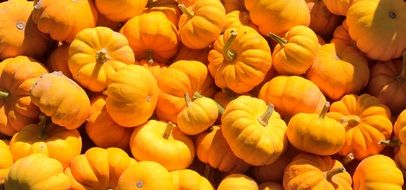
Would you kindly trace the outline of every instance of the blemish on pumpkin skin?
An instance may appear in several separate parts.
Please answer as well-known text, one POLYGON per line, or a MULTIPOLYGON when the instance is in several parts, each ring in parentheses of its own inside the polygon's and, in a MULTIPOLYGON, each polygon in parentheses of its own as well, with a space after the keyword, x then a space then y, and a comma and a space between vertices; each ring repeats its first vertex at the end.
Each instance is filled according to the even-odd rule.
POLYGON ((21 22, 17 22, 16 24, 16 28, 19 30, 24 30, 25 28, 25 23, 21 22))
POLYGON ((136 187, 139 188, 143 188, 144 186, 144 185, 143 181, 137 181, 136 183, 136 187))
POLYGON ((147 102, 151 102, 152 98, 151 96, 147 96, 146 99, 147 102))

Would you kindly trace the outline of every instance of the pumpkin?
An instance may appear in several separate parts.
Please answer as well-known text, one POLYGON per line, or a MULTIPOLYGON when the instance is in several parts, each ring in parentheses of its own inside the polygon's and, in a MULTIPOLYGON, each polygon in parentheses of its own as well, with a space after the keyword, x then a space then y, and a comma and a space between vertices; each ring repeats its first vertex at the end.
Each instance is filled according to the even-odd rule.
POLYGON ((205 97, 198 98, 192 101, 188 93, 184 94, 186 104, 186 108, 179 113, 177 117, 177 122, 179 130, 188 135, 195 135, 199 134, 207 129, 214 124, 217 119, 219 114, 219 110, 216 102, 209 98, 205 97))
POLYGON ((1 154, 0 163, 0 183, 1 185, 4 184, 5 179, 7 176, 10 168, 13 164, 13 158, 11 153, 9 149, 8 141, 0 139, 0 156, 1 154))
POLYGON ((57 160, 64 166, 64 168, 68 167, 70 162, 73 158, 81 153, 82 145, 82 140, 78 130, 68 130, 64 128, 57 126, 49 121, 49 119, 42 115, 41 120, 38 124, 31 124, 26 126, 13 136, 10 142, 9 147, 15 161, 35 153, 40 153, 48 155, 48 156, 57 160))
POLYGON ((260 184, 258 190, 283 190, 283 186, 281 184, 274 182, 268 182, 260 184))
POLYGON ((135 57, 138 60, 144 59, 153 60, 159 62, 165 63, 172 57, 176 54, 178 47, 178 36, 176 26, 166 17, 164 13, 157 11, 153 11, 132 18, 125 23, 121 29, 120 32, 125 35, 129 42, 130 47, 133 49, 135 57))
POLYGON ((301 153, 295 157, 292 161, 286 168, 284 174, 283 182, 283 186, 285 190, 309 189, 318 190, 332 190, 336 189, 351 190, 351 186, 352 182, 351 175, 347 172, 343 166, 339 161, 335 160, 328 156, 319 156, 305 153, 301 153))
POLYGON ((318 87, 311 81, 299 76, 276 76, 268 82, 263 85, 258 95, 258 97, 268 103, 272 103, 275 107, 275 109, 285 117, 289 118, 296 114, 301 112, 308 113, 320 113, 326 103, 326 99, 323 94, 318 87))
POLYGON ((129 141, 132 130, 131 128, 126 128, 119 125, 114 122, 107 111, 106 106, 106 96, 96 96, 91 99, 90 117, 88 118, 85 126, 85 130, 90 139, 94 142, 96 146, 103 148, 113 147, 117 147, 126 150, 129 148, 129 141))
POLYGON ((266 182, 268 181, 281 182, 282 184, 284 172, 286 167, 299 152, 299 151, 294 148, 292 147, 294 146, 289 146, 285 153, 282 154, 274 163, 267 165, 258 166, 252 167, 252 174, 258 182, 266 182))
POLYGON ((350 45, 354 47, 355 48, 357 48, 356 43, 356 42, 352 40, 349 34, 348 30, 348 26, 346 20, 344 20, 341 25, 338 26, 335 30, 333 34, 333 39, 332 37, 331 42, 336 43, 342 43, 350 45))
POLYGON ((226 15, 224 7, 219 0, 196 0, 192 6, 187 7, 183 4, 179 4, 179 8, 184 13, 180 16, 178 25, 179 31, 179 35, 180 39, 184 45, 192 49, 203 49, 207 47, 217 39, 220 35, 222 31, 225 24, 226 15))
MULTIPOLYGON (((223 107, 223 108, 227 106, 229 102, 237 98, 239 95, 235 93, 228 89, 223 89, 217 92, 213 95, 213 100, 215 100, 219 105, 223 107)), ((248 95, 250 94, 246 94, 244 95, 248 95)))
POLYGON ((160 89, 156 112, 159 119, 176 123, 178 114, 183 110, 186 105, 184 98, 184 93, 187 92, 190 94, 195 94, 195 92, 205 95, 204 91, 202 91, 208 77, 207 75, 208 73, 206 66, 202 63, 198 61, 186 60, 180 60, 170 65, 167 70, 163 71, 160 75, 158 81, 158 85, 160 89))
POLYGON ((106 89, 107 83, 111 78, 120 68, 129 64, 134 64, 135 60, 133 51, 129 46, 128 42, 125 36, 106 27, 98 27, 94 28, 88 28, 80 31, 70 45, 69 50, 69 60, 68 64, 74 80, 78 82, 81 86, 94 92, 101 92, 106 89))
POLYGON ((158 162, 170 171, 187 168, 193 161, 195 154, 195 148, 191 139, 171 123, 153 120, 149 120, 147 123, 134 129, 130 141, 130 146, 132 154, 136 160, 141 161, 148 160, 158 162), (145 142, 149 142, 146 145, 145 142))
POLYGON ((220 126, 213 126, 207 131, 203 132, 197 136, 195 141, 196 147, 196 153, 199 160, 203 162, 220 171, 230 173, 242 173, 249 169, 249 165, 234 155, 226 141, 221 131, 220 126))
POLYGON ((151 59, 150 61, 144 59, 142 60, 141 60, 137 63, 136 64, 140 65, 148 69, 153 76, 158 80, 160 73, 167 69, 167 65, 162 63, 157 62, 151 59))
POLYGON ((248 176, 247 176, 243 174, 235 173, 229 175, 221 181, 217 189, 218 190, 229 190, 233 189, 244 190, 258 190, 258 184, 253 179, 248 176))
POLYGON ((107 96, 106 101, 106 108, 113 121, 122 126, 127 127, 135 127, 144 123, 151 117, 157 104, 159 91, 156 80, 152 74, 145 67, 138 65, 127 65, 116 72, 111 78, 106 91, 107 96))
POLYGON ((141 161, 134 164, 125 170, 119 178, 117 185, 115 189, 118 190, 156 190, 160 189, 171 190, 175 190, 179 188, 174 184, 173 179, 171 175, 166 168, 158 163, 151 161, 141 161))
POLYGON ((295 26, 288 31, 283 38, 271 33, 270 38, 278 43, 274 48, 272 56, 273 60, 272 60, 274 69, 280 74, 287 75, 299 75, 303 74, 311 67, 316 56, 317 51, 319 47, 318 39, 316 34, 309 28, 305 26, 295 26))
POLYGON ((71 182, 69 178, 63 172, 63 167, 61 163, 54 159, 50 158, 43 154, 32 154, 32 155, 17 161, 11 167, 7 177, 4 184, 5 189, 10 190, 36 190, 51 189, 66 190, 70 190, 71 186, 71 182))
POLYGON ((95 0, 95 4, 97 8, 97 10, 107 18, 113 21, 119 22, 123 22, 128 20, 135 16, 140 15, 143 11, 147 4, 148 0, 117 0, 113 1, 105 0, 95 0))
POLYGON ((263 35, 267 35, 271 32, 277 35, 282 35, 294 26, 298 25, 302 25, 307 26, 310 24, 310 13, 308 9, 305 1, 301 0, 246 0, 244 1, 246 9, 250 12, 250 17, 253 23, 258 26, 259 32, 263 35))
POLYGON ((31 98, 34 105, 38 106, 42 113, 43 113, 51 118, 53 123, 69 129, 75 129, 81 126, 89 116, 90 112, 90 101, 85 91, 76 83, 62 74, 62 72, 53 72, 48 74, 43 74, 35 83, 31 88, 31 98))
POLYGON ((226 14, 225 29, 229 28, 238 27, 242 25, 248 26, 253 28, 255 29, 257 28, 252 22, 250 19, 249 14, 249 12, 245 11, 235 10, 226 14))
POLYGON ((315 83, 327 97, 333 100, 338 100, 347 94, 358 93, 365 87, 367 86, 370 77, 370 73, 367 60, 359 51, 351 46, 340 43, 331 43, 323 45, 319 49, 313 64, 307 72, 307 78, 315 83))
POLYGON ((346 138, 346 131, 344 127, 339 122, 332 118, 327 117, 326 114, 329 108, 330 103, 327 102, 320 114, 312 113, 299 113, 295 115, 289 120, 287 132, 287 136, 290 143, 296 148, 302 151, 324 156, 331 155, 338 153, 344 145, 346 138))
POLYGON ((4 61, 0 62, 0 133, 9 136, 11 136, 20 130, 20 129, 29 124, 37 121, 38 116, 40 112, 38 108, 33 104, 30 95, 31 87, 41 75, 47 73, 47 69, 43 65, 28 57, 24 56, 17 56, 17 57, 5 59, 4 61))
POLYGON ((79 155, 72 159, 69 168, 65 169, 65 174, 71 178, 72 182, 72 190, 93 190, 110 189, 108 188, 114 189, 117 185, 118 180, 122 173, 133 164, 137 161, 129 157, 127 153, 122 150, 118 148, 111 148, 105 149, 97 147, 94 147, 87 150, 85 154, 79 155))
POLYGON ((399 190, 403 189, 404 179, 402 173, 399 169, 394 161, 389 157, 383 155, 377 154, 379 155, 374 155, 363 159, 357 167, 353 176, 353 186, 354 190, 359 190, 363 189, 370 190, 389 189, 394 190, 399 190))
POLYGON ((179 22, 179 18, 182 13, 177 4, 174 0, 149 0, 147 6, 146 4, 146 9, 144 9, 144 12, 149 12, 158 11, 164 13, 169 20, 177 27, 179 22))
POLYGON ((349 8, 352 4, 355 1, 353 0, 323 0, 324 3, 330 12, 336 15, 346 16, 347 12, 349 8))
POLYGON ((3 2, 0 3, 0 49, 0 60, 15 57, 19 55, 25 55, 31 57, 37 58, 41 58, 46 52, 50 44, 50 39, 39 31, 36 26, 33 22, 31 16, 30 16, 33 9, 33 2, 28 1, 14 0, 3 2))
POLYGON ((71 42, 74 38, 77 33, 84 29, 96 26, 97 18, 98 14, 93 2, 94 1, 82 0, 63 0, 56 2, 53 0, 34 0, 34 8, 32 12, 32 20, 36 23, 39 30, 44 33, 49 34, 52 39, 58 41, 62 41, 71 42))
POLYGON ((70 78, 72 78, 72 75, 69 69, 68 63, 69 57, 69 45, 71 44, 63 43, 65 44, 61 44, 52 52, 47 61, 47 64, 51 72, 52 71, 60 71, 66 76, 70 78))
POLYGON ((201 62, 205 64, 206 66, 208 63, 208 55, 211 50, 211 48, 199 49, 200 50, 195 49, 191 49, 183 45, 180 45, 180 47, 175 57, 174 58, 174 62, 182 60, 193 60, 201 62))
POLYGON ((311 18, 310 22, 309 27, 310 28, 316 33, 327 39, 330 39, 336 27, 342 23, 343 17, 337 16, 330 12, 328 8, 323 1, 324 0, 306 0, 308 6, 310 11, 311 18))
POLYGON ((243 11, 245 10, 244 1, 240 0, 221 0, 224 7, 226 11, 226 13, 228 13, 232 12, 236 10, 239 11, 243 11))
POLYGON ((279 113, 274 110, 272 105, 267 105, 263 100, 248 96, 240 96, 228 104, 221 118, 222 124, 221 129, 225 139, 229 145, 233 153, 239 158, 249 164, 256 166, 270 164, 276 161, 286 149, 287 143, 286 131, 287 129, 286 124, 280 117, 279 113), (261 139, 269 139, 268 141, 264 141, 261 139))
POLYGON ((214 188, 210 182, 209 180, 202 176, 200 174, 193 170, 187 169, 182 169, 184 170, 179 170, 171 171, 170 174, 171 175, 174 182, 175 186, 177 186, 179 190, 214 190, 214 188))
POLYGON ((347 12, 346 17, 349 33, 352 39, 354 39, 358 48, 368 56, 369 58, 381 61, 388 61, 391 59, 399 58, 406 49, 406 38, 398 34, 402 33, 406 30, 405 13, 406 5, 403 0, 384 1, 378 0, 357 0, 352 3, 347 12))
POLYGON ((215 81, 216 86, 223 88, 228 88, 239 94, 245 93, 251 90, 256 86, 263 81, 267 73, 271 67, 271 51, 267 42, 257 31, 250 27, 246 26, 242 26, 237 28, 229 28, 215 41, 213 50, 211 50, 208 56, 209 63, 208 68, 215 81))
POLYGON ((390 108, 393 113, 398 113, 406 109, 406 84, 405 86, 406 78, 406 50, 403 55, 403 60, 394 60, 386 62, 379 62, 373 65, 371 69, 371 76, 370 80, 368 84, 368 93, 376 97, 384 104, 390 108))
POLYGON ((404 174, 406 174, 406 161, 405 157, 406 153, 406 145, 405 147, 406 139, 406 135, 405 137, 406 131, 406 111, 404 110, 398 115, 394 124, 394 132, 395 136, 393 140, 383 140, 378 143, 388 146, 393 146, 395 147, 395 151, 394 159, 398 167, 402 172, 404 174))
POLYGON ((343 156, 347 156, 351 153, 356 159, 360 160, 372 155, 377 154, 383 150, 384 147, 378 143, 382 140, 386 140, 390 138, 392 133, 393 128, 390 119, 390 110, 375 97, 368 94, 355 95, 355 94, 345 95, 341 100, 332 103, 330 107, 330 111, 326 116, 333 118, 342 123, 346 130, 346 139, 344 145, 339 154, 343 156))

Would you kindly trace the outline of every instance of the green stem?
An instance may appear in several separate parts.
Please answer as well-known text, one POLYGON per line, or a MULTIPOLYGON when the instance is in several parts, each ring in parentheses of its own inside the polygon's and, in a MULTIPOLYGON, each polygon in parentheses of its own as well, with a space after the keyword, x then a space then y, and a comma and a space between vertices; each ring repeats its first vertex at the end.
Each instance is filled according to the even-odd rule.
POLYGON ((9 95, 9 93, 5 91, 1 91, 0 89, 0 98, 7 98, 9 95))
POLYGON ((226 61, 228 62, 232 62, 235 58, 236 57, 236 53, 235 51, 231 49, 232 44, 236 38, 238 34, 236 31, 231 31, 230 35, 225 44, 223 49, 223 53, 226 61))
POLYGON ((359 124, 360 122, 360 118, 358 116, 354 115, 347 115, 349 116, 345 116, 340 119, 340 122, 344 124, 347 123, 347 125, 350 125, 348 126, 353 127, 359 124))
POLYGON ((172 133, 172 130, 175 126, 176 125, 171 122, 168 122, 165 129, 163 136, 166 140, 167 139, 169 138, 171 133, 172 133))
MULTIPOLYGON (((221 114, 225 113, 224 112, 224 110, 223 106, 222 106, 216 101, 212 99, 216 104, 219 112, 221 114)), ((195 99, 204 97, 206 97, 202 95, 198 92, 195 92, 193 95, 194 100, 195 99)))
POLYGON ((258 122, 265 127, 268 125, 268 120, 271 118, 274 108, 273 104, 269 104, 265 112, 258 118, 258 122))
POLYGON ((398 140, 382 140, 377 143, 379 144, 391 147, 397 147, 401 145, 401 142, 398 140))
POLYGON ((330 106, 330 102, 326 101, 326 102, 319 116, 319 118, 322 118, 323 119, 328 111, 330 106))
POLYGON ((277 35, 273 33, 269 33, 269 36, 271 39, 279 44, 280 44, 281 47, 284 47, 288 42, 287 40, 281 37, 280 37, 277 35))
POLYGON ((326 179, 330 181, 333 176, 337 174, 345 172, 347 170, 343 167, 338 167, 340 168, 335 168, 326 172, 325 175, 326 179))
POLYGON ((184 99, 188 108, 189 107, 192 105, 192 101, 190 97, 188 92, 184 93, 184 99))
POLYGON ((186 14, 188 17, 190 19, 194 17, 194 12, 190 10, 183 4, 178 4, 179 9, 183 12, 182 13, 186 14))

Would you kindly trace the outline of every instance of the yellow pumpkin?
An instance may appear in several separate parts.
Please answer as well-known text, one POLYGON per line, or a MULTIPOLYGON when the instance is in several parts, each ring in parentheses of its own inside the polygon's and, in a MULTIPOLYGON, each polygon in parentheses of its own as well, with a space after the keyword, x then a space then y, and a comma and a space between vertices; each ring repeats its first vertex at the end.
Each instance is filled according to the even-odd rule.
POLYGON ((140 15, 143 11, 148 2, 148 0, 113 0, 115 1, 107 0, 95 0, 95 4, 97 8, 97 10, 107 18, 113 21, 121 22, 126 21, 137 15, 140 15))
POLYGON ((195 171, 190 169, 182 169, 184 170, 179 170, 171 171, 170 173, 174 182, 174 183, 178 188, 180 190, 214 190, 214 188, 210 181, 195 171))
POLYGON ((258 184, 253 179, 246 175, 242 174, 235 173, 229 175, 221 181, 217 189, 218 190, 233 190, 231 189, 240 190, 258 190, 258 184))
POLYGON ((0 156, 1 154, 0 161, 0 187, 3 183, 4 184, 5 179, 7 176, 10 168, 13 164, 13 158, 11 153, 9 149, 8 141, 0 139, 0 156))

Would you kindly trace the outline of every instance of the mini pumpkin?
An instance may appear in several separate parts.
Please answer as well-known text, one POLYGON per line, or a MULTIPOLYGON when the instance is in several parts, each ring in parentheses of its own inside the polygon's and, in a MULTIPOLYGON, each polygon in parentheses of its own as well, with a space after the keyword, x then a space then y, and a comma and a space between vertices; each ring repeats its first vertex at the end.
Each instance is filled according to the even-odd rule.
POLYGON ((363 189, 370 190, 377 190, 384 189, 399 190, 403 189, 404 179, 402 173, 399 169, 394 161, 389 157, 383 155, 377 154, 379 155, 374 155, 366 158, 361 161, 357 167, 353 176, 353 186, 354 190, 359 190, 363 189))
POLYGON ((221 119, 222 122, 221 129, 225 139, 236 156, 249 164, 256 166, 270 164, 276 161, 286 149, 287 143, 286 131, 287 129, 286 124, 280 117, 279 113, 273 110, 273 105, 267 105, 263 100, 248 96, 240 96, 227 105, 221 119), (264 141, 261 139, 269 139, 268 141, 264 141))
POLYGON ((146 9, 144 9, 144 12, 151 12, 156 11, 164 13, 169 20, 177 27, 178 27, 179 19, 182 13, 178 6, 178 5, 175 0, 149 0, 146 6, 146 9))
POLYGON ((87 150, 84 154, 76 156, 77 157, 73 158, 68 168, 66 168, 64 173, 71 179, 72 183, 71 190, 88 190, 92 189, 96 190, 101 189, 112 189, 116 188, 118 180, 122 173, 133 164, 135 164, 136 161, 128 156, 128 154, 122 150, 118 148, 109 148, 105 149, 97 147, 94 147, 87 150))
POLYGON ((50 158, 43 154, 33 154, 29 156, 20 160, 16 161, 10 169, 4 185, 5 189, 10 190, 38 190, 47 189, 70 190, 71 188, 71 182, 68 176, 63 173, 63 167, 61 163, 57 160, 50 158))
POLYGON ((275 47, 272 54, 273 60, 273 67, 279 74, 288 75, 300 75, 305 73, 312 65, 317 53, 319 46, 317 35, 309 28, 305 26, 295 26, 288 31, 283 38, 280 37, 272 33, 270 35, 271 39, 278 43, 275 47))
POLYGON ((406 111, 404 110, 398 115, 394 124, 394 135, 395 135, 393 140, 383 140, 378 143, 388 146, 393 147, 394 147, 394 154, 395 152, 394 159, 396 163, 396 164, 403 174, 406 174, 406 158, 405 160, 406 150, 406 111))
POLYGON ((241 11, 245 10, 244 1, 238 0, 221 0, 223 5, 224 5, 226 12, 227 13, 229 13, 236 10, 241 11))
POLYGON ((226 23, 224 28, 227 29, 227 28, 238 27, 242 25, 248 26, 253 28, 255 29, 257 28, 252 22, 250 19, 249 14, 249 12, 242 10, 234 10, 226 14, 226 23))
POLYGON ((113 21, 120 22, 124 22, 132 18, 133 17, 141 14, 146 6, 148 2, 148 0, 117 0, 113 1, 105 0, 95 0, 95 4, 97 8, 97 10, 107 18, 113 21))
POLYGON ((266 183, 261 183, 259 186, 258 190, 284 190, 282 185, 278 183, 274 182, 264 182, 266 183))
POLYGON ((258 185, 255 181, 255 180, 246 175, 237 173, 235 173, 229 175, 221 181, 217 189, 218 190, 228 190, 232 189, 251 190, 258 190, 258 185))
POLYGON ((167 65, 162 63, 157 62, 152 59, 148 60, 144 59, 138 62, 138 64, 148 69, 155 78, 155 79, 159 80, 158 79, 161 73, 162 72, 167 69, 167 65))
POLYGON ((174 59, 174 62, 182 60, 194 60, 199 61, 206 65, 208 64, 208 55, 211 50, 211 48, 199 49, 191 49, 183 45, 181 45, 174 59))
POLYGON ((34 8, 32 12, 32 20, 36 23, 38 28, 41 32, 49 34, 51 38, 57 41, 62 41, 71 42, 74 38, 77 33, 86 28, 94 27, 96 26, 97 18, 98 14, 95 6, 93 1, 83 0, 61 0, 56 2, 53 0, 34 0, 34 8))
POLYGON ((225 24, 226 16, 225 9, 219 0, 197 0, 189 7, 187 7, 183 4, 179 4, 179 8, 184 13, 180 16, 178 25, 179 31, 179 35, 181 40, 184 45, 192 49, 203 49, 207 47, 216 40, 221 33, 225 24))
POLYGON ((191 139, 171 123, 153 120, 149 120, 147 123, 134 129, 130 141, 130 146, 132 154, 136 160, 141 161, 148 160, 158 162, 170 171, 187 168, 193 161, 195 154, 195 148, 191 139), (146 145, 145 142, 149 142, 146 145))
POLYGON ((328 156, 319 156, 305 153, 301 153, 295 157, 292 161, 286 168, 284 174, 283 182, 283 186, 285 190, 309 189, 318 190, 333 190, 337 189, 348 190, 352 190, 351 186, 352 182, 351 175, 347 172, 343 166, 339 161, 335 160, 328 156))
POLYGON ((70 78, 72 78, 72 75, 69 69, 68 63, 69 59, 69 45, 71 44, 65 43, 63 44, 61 44, 52 52, 47 61, 47 65, 51 72, 52 71, 60 71, 66 76, 70 78))
POLYGON ((62 74, 62 72, 53 72, 48 74, 43 74, 35 83, 31 88, 31 97, 32 101, 41 111, 43 113, 51 118, 52 122, 68 129, 75 129, 80 127, 90 115, 90 101, 85 91, 75 82, 62 74))
POLYGON ((183 170, 179 170, 171 171, 170 174, 174 182, 175 186, 177 186, 179 190, 214 190, 214 188, 210 181, 195 171, 190 169, 181 169, 183 170))
POLYGON ((11 153, 9 149, 8 141, 0 139, 0 156, 1 154, 0 161, 0 185, 3 185, 6 177, 7 177, 10 168, 13 164, 13 158, 11 153))
POLYGON ((325 4, 329 11, 336 15, 346 16, 347 12, 349 8, 352 4, 355 1, 353 0, 323 0, 324 4, 325 4))
POLYGON ((106 89, 108 82, 111 78, 120 68, 129 64, 134 64, 135 60, 133 51, 131 49, 125 36, 106 27, 97 27, 95 28, 88 28, 81 31, 76 35, 69 47, 69 59, 68 61, 69 69, 72 74, 74 80, 78 82, 81 86, 94 92, 101 92, 106 89))
POLYGON ((246 26, 241 26, 237 28, 229 28, 215 41, 213 50, 211 50, 208 57, 209 63, 208 68, 215 81, 216 86, 223 88, 228 88, 239 94, 246 93, 262 82, 270 69, 272 64, 271 51, 267 42, 257 31, 250 27, 246 26))
POLYGON ((37 121, 38 116, 40 112, 33 102, 30 96, 31 91, 31 87, 40 76, 47 73, 47 69, 40 63, 26 56, 17 56, 17 57, 5 59, 4 61, 0 62, 0 133, 9 136, 13 135, 25 126, 37 121))
POLYGON ((311 20, 309 26, 314 32, 323 37, 327 39, 330 39, 336 27, 342 23, 343 17, 336 15, 335 15, 331 12, 330 12, 328 8, 323 1, 324 0, 306 0, 308 6, 310 10, 311 20))
POLYGON ((333 39, 332 37, 331 42, 336 43, 343 43, 349 45, 350 45, 355 48, 357 48, 356 43, 354 40, 352 40, 349 34, 348 30, 348 26, 346 20, 344 20, 341 25, 337 26, 333 34, 333 39))

